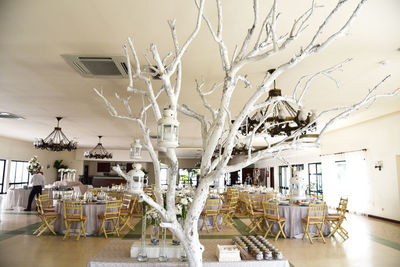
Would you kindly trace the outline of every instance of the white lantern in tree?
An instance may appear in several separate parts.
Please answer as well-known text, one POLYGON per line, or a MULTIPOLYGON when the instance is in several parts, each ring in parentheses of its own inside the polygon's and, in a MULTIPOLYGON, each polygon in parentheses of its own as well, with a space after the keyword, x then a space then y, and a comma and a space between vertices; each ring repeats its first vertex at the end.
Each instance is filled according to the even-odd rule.
POLYGON ((163 113, 163 117, 158 121, 158 144, 160 147, 173 148, 177 147, 178 145, 178 130, 179 122, 175 119, 174 112, 170 109, 164 109, 163 113))
POLYGON ((139 139, 137 139, 131 144, 130 153, 130 158, 136 160, 141 159, 141 152, 142 146, 139 139))
POLYGON ((128 183, 128 187, 131 192, 141 192, 143 189, 144 172, 141 169, 142 165, 138 163, 133 163, 135 164, 132 164, 133 169, 128 172, 128 176, 129 178, 128 183))

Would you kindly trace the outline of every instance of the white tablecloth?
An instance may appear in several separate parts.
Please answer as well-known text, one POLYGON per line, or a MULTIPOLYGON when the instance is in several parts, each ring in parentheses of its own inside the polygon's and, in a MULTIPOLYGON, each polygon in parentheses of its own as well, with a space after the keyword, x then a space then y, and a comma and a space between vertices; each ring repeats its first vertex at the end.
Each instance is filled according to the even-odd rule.
MULTIPOLYGON (((137 259, 129 257, 130 248, 133 242, 132 240, 111 240, 103 249, 88 262, 87 267, 124 267, 133 266, 137 267, 146 266, 172 266, 170 267, 179 266, 187 266, 188 262, 180 262, 176 259, 170 259, 166 262, 159 262, 155 259, 151 259, 147 262, 138 262, 137 259)), ((203 266, 208 267, 218 267, 222 266, 233 267, 241 267, 245 266, 250 267, 289 267, 289 262, 285 259, 281 260, 265 261, 267 260, 257 261, 253 260, 251 261, 229 262, 218 262, 215 253, 215 249, 212 245, 208 245, 216 240, 201 240, 201 243, 205 246, 206 250, 203 255, 203 266)))
MULTIPOLYGON (((303 227, 301 219, 308 216, 308 206, 290 205, 289 206, 279 205, 279 212, 280 216, 286 218, 286 223, 284 229, 285 235, 290 238, 301 237, 304 232, 304 227, 303 227)), ((323 235, 327 235, 331 232, 326 222, 323 229, 323 235)), ((310 226, 310 233, 319 233, 315 226, 310 226)), ((276 223, 273 227, 273 232, 277 232, 279 230, 279 226, 276 223)))
MULTIPOLYGON (((98 215, 104 213, 105 209, 105 204, 85 204, 87 205, 82 205, 83 213, 87 218, 85 226, 85 230, 87 235, 93 235, 98 234, 101 226, 100 219, 98 219, 98 215)), ((60 214, 55 223, 54 224, 54 228, 55 232, 64 234, 66 230, 65 227, 64 218, 63 220, 64 212, 62 202, 57 201, 56 206, 56 212, 60 214)), ((77 222, 74 226, 74 223, 71 228, 73 232, 75 229, 80 229, 80 223, 78 226, 77 222)), ((111 223, 105 223, 106 229, 111 229, 111 223)))
MULTIPOLYGON (((25 189, 21 188, 17 188, 19 189, 8 189, 3 205, 3 209, 23 209, 27 208, 28 201, 30 192, 31 192, 31 188, 25 189)), ((32 202, 31 208, 33 211, 36 207, 36 203, 34 199, 32 202)), ((48 194, 50 190, 51 189, 43 189, 41 194, 48 194)))

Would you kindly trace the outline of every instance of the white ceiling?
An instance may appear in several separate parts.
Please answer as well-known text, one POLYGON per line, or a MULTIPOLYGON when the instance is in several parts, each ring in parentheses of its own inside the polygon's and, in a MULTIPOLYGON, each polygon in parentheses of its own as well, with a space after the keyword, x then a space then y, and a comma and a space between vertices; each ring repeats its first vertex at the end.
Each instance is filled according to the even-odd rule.
MULTIPOLYGON (((126 96, 127 79, 102 79, 84 78, 75 72, 62 58, 60 54, 101 55, 123 55, 121 47, 128 36, 133 37, 138 51, 142 54, 148 49, 150 43, 156 43, 163 56, 173 49, 167 19, 176 18, 178 35, 182 43, 193 28, 195 21, 195 10, 193 1, 181 0, 158 1, 154 0, 145 1, 121 0, 63 1, 43 0, 29 1, 1 0, 0 8, 0 111, 7 111, 23 116, 26 120, 0 120, 0 135, 24 140, 33 141, 35 137, 46 137, 56 124, 55 116, 64 116, 60 126, 69 138, 78 137, 79 147, 93 147, 97 142, 97 135, 102 135, 105 148, 126 149, 134 136, 139 136, 138 126, 133 123, 110 117, 100 98, 96 96, 92 88, 102 88, 107 96, 111 96, 116 92, 126 96)), ((355 21, 347 37, 342 38, 320 54, 311 57, 277 79, 277 85, 288 95, 300 77, 334 65, 348 58, 353 58, 336 77, 341 81, 341 86, 337 89, 331 80, 322 77, 313 84, 304 105, 311 109, 321 109, 350 104, 362 98, 366 92, 388 74, 393 75, 382 87, 380 92, 392 91, 400 86, 400 0, 369 0, 355 21), (385 65, 378 63, 386 59, 385 65)), ((204 24, 199 36, 193 43, 184 59, 183 90, 180 102, 192 105, 197 111, 204 111, 195 93, 194 79, 204 78, 208 86, 222 78, 217 48, 204 24)), ((231 52, 244 36, 251 22, 251 0, 238 1, 224 1, 224 37, 231 52)), ((368 108, 347 119, 340 127, 366 120, 400 110, 400 96, 389 99, 381 99, 368 108)), ((300 39, 285 53, 245 69, 252 81, 260 81, 266 70, 273 68, 287 58, 311 36, 307 31, 304 38, 300 39)), ((280 29, 282 34, 292 21, 309 7, 311 0, 281 0, 280 29)), ((180 126, 180 144, 185 148, 200 146, 198 123, 179 114, 180 126)), ((311 33, 318 26, 317 22, 331 9, 335 1, 319 0, 326 7, 318 9, 308 29, 311 33)), ((239 88, 232 101, 233 113, 238 111, 244 101, 254 89, 239 88)), ((339 13, 337 19, 329 29, 339 28, 357 1, 351 0, 344 11, 339 13)), ((208 1, 205 11, 211 18, 215 18, 215 1, 208 1)), ((220 98, 218 94, 208 100, 215 105, 220 98)), ((272 1, 262 1, 263 11, 272 1)))

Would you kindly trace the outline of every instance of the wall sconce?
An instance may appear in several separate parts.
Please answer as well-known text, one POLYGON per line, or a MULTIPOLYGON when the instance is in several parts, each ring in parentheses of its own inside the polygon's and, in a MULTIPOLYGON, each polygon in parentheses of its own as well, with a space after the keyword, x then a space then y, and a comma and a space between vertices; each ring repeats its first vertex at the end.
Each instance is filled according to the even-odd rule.
POLYGON ((383 167, 383 162, 381 161, 377 161, 375 164, 374 168, 377 168, 380 172, 383 167))

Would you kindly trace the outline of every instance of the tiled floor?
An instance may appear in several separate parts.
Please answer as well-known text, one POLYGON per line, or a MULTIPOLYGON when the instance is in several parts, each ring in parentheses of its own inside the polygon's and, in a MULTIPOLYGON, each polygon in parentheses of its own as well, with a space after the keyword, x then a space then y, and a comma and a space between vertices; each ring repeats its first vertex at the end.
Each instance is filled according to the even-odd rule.
MULTIPOLYGON (((353 215, 348 215, 348 219, 345 223, 345 228, 350 232, 350 238, 344 242, 340 238, 330 238, 325 245, 319 240, 312 245, 307 241, 299 239, 279 239, 275 242, 271 240, 283 253, 289 260, 292 265, 298 267, 305 266, 309 267, 316 266, 321 266, 325 267, 334 266, 400 266, 400 225, 384 221, 353 215)), ((34 213, 3 211, 0 216, 0 266, 86 266, 87 262, 111 240, 100 237, 90 237, 77 241, 73 238, 63 241, 61 235, 55 236, 47 234, 40 237, 33 236, 32 231, 38 226, 39 220, 34 213)), ((226 243, 233 236, 248 233, 245 225, 249 223, 248 219, 241 217, 235 219, 237 227, 233 228, 224 227, 223 231, 209 233, 201 232, 201 240, 216 240, 206 249, 207 254, 214 253, 217 242, 226 243)), ((122 234, 121 239, 139 239, 141 223, 139 218, 134 218, 135 231, 126 232, 122 234)))

